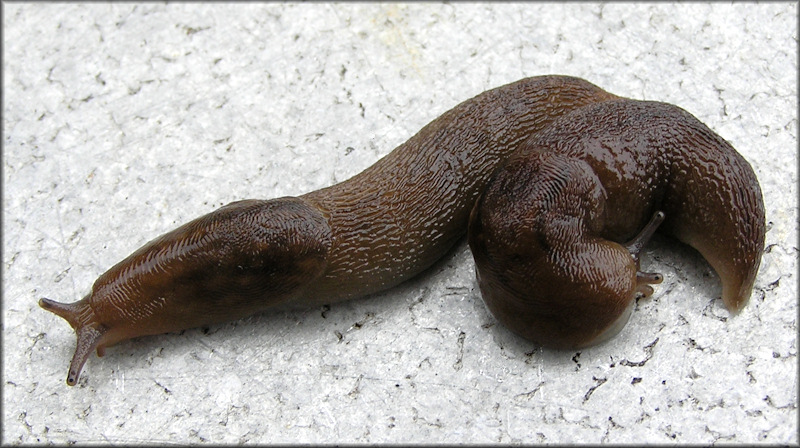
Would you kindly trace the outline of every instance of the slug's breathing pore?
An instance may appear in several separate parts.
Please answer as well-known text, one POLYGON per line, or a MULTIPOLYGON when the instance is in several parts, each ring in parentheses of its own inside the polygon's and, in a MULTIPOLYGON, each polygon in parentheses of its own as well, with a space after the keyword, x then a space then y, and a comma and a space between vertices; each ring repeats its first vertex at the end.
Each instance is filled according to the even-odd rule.
POLYGON ((99 277, 86 297, 69 305, 42 298, 39 306, 65 319, 76 331, 78 341, 66 383, 74 386, 92 350, 102 357, 106 347, 130 338, 169 332, 238 319, 283 304, 317 305, 345 300, 384 290, 419 274, 444 255, 468 231, 482 297, 495 317, 514 332, 543 346, 572 348, 595 344, 619 333, 629 318, 635 298, 649 296, 663 276, 639 271, 639 254, 657 228, 696 248, 722 278, 724 304, 735 313, 750 297, 764 244, 764 211, 760 188, 750 165, 726 142, 686 112, 672 105, 619 98, 581 79, 563 76, 541 76, 522 80, 483 93, 452 108, 372 166, 345 182, 297 197, 233 202, 151 241, 99 277))

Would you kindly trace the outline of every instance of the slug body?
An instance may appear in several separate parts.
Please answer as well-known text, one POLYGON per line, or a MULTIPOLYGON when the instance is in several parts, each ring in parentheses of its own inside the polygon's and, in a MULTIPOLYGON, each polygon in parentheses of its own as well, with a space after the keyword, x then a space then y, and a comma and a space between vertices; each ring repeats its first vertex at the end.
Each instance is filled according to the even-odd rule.
MULTIPOLYGON (((702 252, 722 278, 725 303, 737 310, 749 296, 763 245, 764 223, 761 194, 751 168, 730 146, 698 122, 686 132, 700 135, 701 156, 695 157, 695 143, 660 144, 665 135, 654 131, 643 138, 621 127, 633 125, 613 107, 650 104, 619 98, 585 81, 560 75, 524 79, 483 93, 451 109, 371 167, 345 182, 297 197, 233 202, 151 241, 98 278, 87 297, 68 305, 41 298, 40 305, 66 319, 77 332, 78 341, 66 383, 74 385, 88 356, 122 340, 238 319, 283 304, 317 305, 354 298, 392 287, 426 269, 451 248, 471 226, 470 242, 479 270, 479 285, 490 310, 516 332, 544 344, 540 330, 526 331, 513 315, 529 297, 516 294, 525 286, 513 282, 546 263, 575 264, 575 272, 599 272, 586 279, 596 285, 624 270, 628 285, 594 300, 593 311, 605 315, 628 306, 631 283, 636 295, 652 292, 646 284, 659 282, 658 274, 638 274, 637 252, 661 220, 660 209, 668 216, 662 227, 702 252), (518 206, 498 195, 530 187, 507 187, 503 173, 524 165, 519 171, 536 174, 534 184, 549 185, 571 175, 582 187, 562 203, 580 233, 560 235, 564 241, 546 245, 558 253, 557 261, 545 256, 515 272, 507 269, 518 261, 495 257, 496 234, 513 235, 505 226, 513 220, 546 220, 557 212, 540 207, 540 199, 523 199, 518 206), (587 256, 569 257, 571 241, 588 239, 624 252, 610 267, 591 269, 598 260, 587 256), (504 211, 531 209, 538 218, 503 218, 485 207, 493 201, 504 211), (575 169, 546 168, 562 159, 575 169), (622 149, 604 148, 609 141, 622 142, 622 149), (704 175, 721 172, 725 174, 706 183, 704 175), (595 119, 604 119, 599 131, 592 126, 595 119), (617 244, 634 238, 626 248, 617 244)), ((694 120, 689 114, 667 107, 663 117, 648 121, 654 128, 671 130, 673 115, 694 120)), ((534 285, 546 278, 563 279, 564 291, 575 287, 578 276, 558 277, 557 269, 544 268, 551 277, 533 276, 534 285)), ((558 235, 537 236, 525 230, 515 250, 558 235)), ((567 336, 556 347, 586 343, 586 337, 567 336)), ((533 301, 547 316, 560 307, 533 301)), ((577 301, 586 294, 560 293, 577 301)), ((610 333, 606 325, 590 338, 610 333)), ((544 327, 535 315, 529 322, 544 327)))
POLYGON ((638 253, 657 226, 698 250, 722 278, 722 300, 731 311, 738 311, 749 300, 764 244, 764 213, 761 192, 752 169, 730 145, 685 111, 669 104, 622 99, 590 105, 562 116, 545 130, 530 137, 493 177, 471 214, 469 242, 476 264, 482 296, 493 314, 511 330, 542 345, 559 348, 574 348, 594 344, 616 334, 626 323, 634 299, 653 293, 650 284, 661 282, 661 275, 639 272, 638 253))

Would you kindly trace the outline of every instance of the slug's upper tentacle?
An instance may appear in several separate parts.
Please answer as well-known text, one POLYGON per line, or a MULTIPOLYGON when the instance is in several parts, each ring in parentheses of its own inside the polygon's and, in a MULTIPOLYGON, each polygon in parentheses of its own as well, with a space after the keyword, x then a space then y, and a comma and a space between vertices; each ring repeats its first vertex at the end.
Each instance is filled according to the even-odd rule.
POLYGON ((657 211, 652 217, 639 234, 625 244, 626 249, 630 252, 634 260, 638 262, 639 260, 639 254, 644 247, 650 240, 658 228, 663 222, 665 218, 665 214, 661 211, 657 211))
POLYGON ((656 211, 651 219, 638 235, 624 245, 631 255, 637 267, 637 277, 636 298, 641 298, 648 297, 654 293, 654 291, 651 285, 660 283, 664 280, 662 274, 658 273, 639 272, 640 252, 653 236, 655 232, 665 219, 665 214, 661 211, 656 211))
POLYGON ((477 265, 480 290, 492 313, 512 330, 543 345, 570 348, 592 344, 618 330, 632 299, 653 293, 650 284, 659 283, 662 275, 638 272, 638 253, 663 219, 665 229, 700 251, 722 278, 724 303, 735 311, 750 294, 763 247, 764 215, 760 191, 752 169, 731 146, 686 112, 669 104, 621 99, 586 106, 556 120, 543 132, 533 135, 495 175, 474 208, 470 222, 470 245, 477 265))

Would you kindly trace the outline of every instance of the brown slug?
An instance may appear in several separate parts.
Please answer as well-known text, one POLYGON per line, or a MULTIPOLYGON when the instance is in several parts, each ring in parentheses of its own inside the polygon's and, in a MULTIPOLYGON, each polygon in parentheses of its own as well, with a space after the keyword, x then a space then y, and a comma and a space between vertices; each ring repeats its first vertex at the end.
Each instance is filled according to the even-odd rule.
POLYGON ((634 298, 652 294, 651 284, 662 281, 660 274, 638 272, 638 253, 658 226, 698 250, 720 276, 722 283, 722 298, 727 308, 737 313, 749 299, 764 246, 765 220, 760 188, 750 165, 725 141, 681 108, 663 103, 620 99, 586 106, 559 117, 544 131, 530 136, 493 176, 470 217, 469 242, 476 264, 481 295, 495 317, 514 332, 541 345, 559 348, 576 348, 596 343, 616 334, 626 324, 634 298))
POLYGON ((545 346, 578 347, 612 335, 622 327, 633 297, 649 294, 661 276, 638 272, 638 252, 658 225, 699 250, 722 278, 724 304, 737 311, 750 295, 764 244, 764 213, 759 186, 751 167, 732 147, 687 113, 671 105, 622 99, 576 77, 542 76, 522 80, 484 92, 446 112, 372 166, 345 182, 297 197, 233 202, 151 241, 99 277, 86 297, 69 305, 42 298, 39 306, 66 319, 77 332, 77 344, 66 382, 74 386, 88 357, 94 349, 101 357, 106 347, 127 339, 238 319, 283 304, 317 305, 349 299, 387 289, 423 271, 446 253, 470 229, 469 242, 478 268, 479 286, 490 311, 512 330, 545 346))

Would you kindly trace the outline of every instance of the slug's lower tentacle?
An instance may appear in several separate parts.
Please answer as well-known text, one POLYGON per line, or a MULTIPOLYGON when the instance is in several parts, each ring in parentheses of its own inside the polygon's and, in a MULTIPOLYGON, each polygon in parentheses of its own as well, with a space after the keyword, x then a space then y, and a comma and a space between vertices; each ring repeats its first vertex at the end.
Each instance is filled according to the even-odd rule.
POLYGON ((662 221, 664 229, 698 249, 722 276, 724 303, 738 310, 750 294, 763 247, 764 220, 760 189, 750 166, 730 146, 688 114, 673 106, 622 99, 580 79, 563 76, 542 76, 522 80, 483 93, 446 112, 378 162, 345 182, 294 198, 236 201, 151 241, 99 277, 88 296, 69 306, 43 298, 39 305, 69 321, 79 338, 66 383, 74 385, 89 354, 128 338, 174 331, 237 319, 283 304, 317 305, 345 300, 387 289, 425 270, 446 253, 470 229, 469 241, 477 265, 480 289, 489 309, 515 332, 547 346, 572 347, 596 343, 617 333, 626 323, 634 298, 651 294, 661 275, 639 272, 638 253, 662 221))

